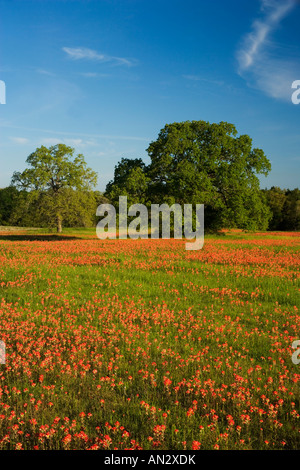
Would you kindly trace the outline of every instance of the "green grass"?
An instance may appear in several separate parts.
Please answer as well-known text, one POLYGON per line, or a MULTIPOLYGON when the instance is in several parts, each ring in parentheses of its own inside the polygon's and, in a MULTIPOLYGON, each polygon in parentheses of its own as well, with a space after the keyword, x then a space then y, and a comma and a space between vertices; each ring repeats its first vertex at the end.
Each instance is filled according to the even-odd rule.
POLYGON ((7 362, 1 366, 0 445, 1 449, 13 449, 19 445, 26 449, 87 449, 94 445, 99 448, 188 449, 194 448, 213 449, 299 449, 299 390, 300 366, 291 362, 291 341, 300 339, 298 310, 299 300, 299 238, 284 234, 255 234, 233 233, 206 236, 203 251, 187 254, 182 243, 167 241, 101 241, 95 238, 94 229, 65 229, 62 235, 40 230, 29 230, 21 234, 13 231, 0 237, 0 318, 1 338, 6 344, 7 362))

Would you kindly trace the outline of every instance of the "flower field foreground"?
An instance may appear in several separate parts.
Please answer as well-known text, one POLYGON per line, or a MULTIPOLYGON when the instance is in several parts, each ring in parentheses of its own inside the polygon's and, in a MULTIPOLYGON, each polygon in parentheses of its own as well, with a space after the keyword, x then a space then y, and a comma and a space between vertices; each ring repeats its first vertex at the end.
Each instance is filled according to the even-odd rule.
POLYGON ((186 252, 184 240, 98 240, 93 232, 83 232, 60 236, 0 233, 0 339, 6 346, 6 363, 0 365, 0 448, 32 450, 80 449, 150 449, 161 450, 206 449, 300 449, 300 398, 299 393, 300 365, 292 362, 292 342, 300 339, 299 300, 299 233, 278 233, 254 234, 230 233, 220 236, 206 236, 203 250, 186 252))

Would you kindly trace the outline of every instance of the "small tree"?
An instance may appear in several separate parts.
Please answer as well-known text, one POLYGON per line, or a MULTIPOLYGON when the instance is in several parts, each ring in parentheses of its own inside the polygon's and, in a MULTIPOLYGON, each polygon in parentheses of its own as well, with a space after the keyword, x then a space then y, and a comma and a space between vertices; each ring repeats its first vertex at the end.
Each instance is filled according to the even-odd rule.
POLYGON ((114 179, 107 184, 105 194, 106 197, 118 207, 118 200, 119 196, 127 196, 129 205, 137 203, 141 203, 145 204, 147 201, 147 195, 149 180, 147 176, 147 168, 144 162, 139 158, 134 159, 122 158, 120 162, 115 166, 114 175, 114 179))
POLYGON ((11 186, 8 187, 0 189, 0 225, 9 225, 10 223, 11 214, 16 206, 18 199, 19 193, 15 187, 11 186))
POLYGON ((14 172, 12 179, 12 185, 25 190, 29 191, 33 200, 38 201, 42 213, 45 212, 50 215, 51 221, 50 225, 55 222, 58 232, 62 232, 62 224, 67 212, 71 210, 75 211, 77 206, 80 211, 84 210, 76 191, 86 192, 91 190, 97 183, 97 174, 89 168, 87 166, 82 154, 74 155, 75 150, 63 144, 58 144, 49 148, 42 146, 34 152, 30 154, 26 161, 30 166, 22 172, 14 172))
POLYGON ((286 199, 285 203, 283 207, 283 213, 282 230, 300 230, 300 191, 297 187, 293 190, 286 190, 286 199))
POLYGON ((281 230, 283 225, 284 213, 283 209, 285 205, 286 201, 286 190, 274 186, 267 190, 262 190, 263 194, 265 194, 266 199, 272 215, 269 224, 269 230, 281 230))

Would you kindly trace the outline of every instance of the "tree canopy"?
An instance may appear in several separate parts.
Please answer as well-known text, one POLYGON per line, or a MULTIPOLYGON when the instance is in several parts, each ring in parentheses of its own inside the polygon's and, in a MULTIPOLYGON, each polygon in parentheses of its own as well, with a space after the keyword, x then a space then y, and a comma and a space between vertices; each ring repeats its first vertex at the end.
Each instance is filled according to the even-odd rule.
POLYGON ((137 203, 145 204, 147 196, 147 190, 149 182, 149 178, 147 176, 147 167, 141 158, 132 159, 122 158, 120 162, 116 166, 114 172, 114 179, 107 184, 105 194, 109 199, 112 202, 117 206, 118 204, 118 195, 127 196, 129 205, 137 203))
POLYGON ((230 227, 234 226, 249 230, 261 228, 266 230, 270 216, 265 196, 260 190, 258 175, 267 175, 271 168, 269 160, 261 149, 252 147, 252 139, 247 135, 239 135, 234 125, 226 122, 214 123, 203 121, 186 121, 167 125, 158 133, 158 138, 149 145, 147 151, 152 162, 147 166, 139 159, 124 159, 116 166, 114 180, 109 183, 106 189, 108 196, 134 194, 144 201, 154 203, 205 204, 205 226, 213 228, 230 227))
POLYGON ((269 225, 269 230, 300 230, 300 190, 296 188, 292 190, 287 190, 272 186, 270 189, 263 190, 267 201, 267 203, 270 208, 272 215, 269 225))
POLYGON ((81 211, 83 219, 85 210, 87 193, 96 185, 97 179, 97 174, 88 167, 82 154, 74 155, 75 150, 63 144, 58 144, 48 148, 42 146, 29 155, 26 161, 29 167, 22 172, 14 172, 12 179, 12 185, 29 192, 31 198, 43 215, 49 219, 49 223, 56 223, 57 231, 61 233, 62 227, 62 223, 68 212, 81 211))
POLYGON ((262 150, 257 148, 252 148, 252 139, 247 135, 238 135, 235 125, 225 122, 211 124, 205 121, 186 121, 166 125, 160 132, 156 141, 152 142, 147 149, 151 162, 148 172, 151 181, 149 189, 153 198, 173 197, 178 203, 205 203, 205 221, 212 225, 227 226, 238 226, 242 228, 254 229, 265 224, 268 220, 268 211, 259 191, 259 183, 258 174, 267 175, 271 168, 269 161, 262 150))

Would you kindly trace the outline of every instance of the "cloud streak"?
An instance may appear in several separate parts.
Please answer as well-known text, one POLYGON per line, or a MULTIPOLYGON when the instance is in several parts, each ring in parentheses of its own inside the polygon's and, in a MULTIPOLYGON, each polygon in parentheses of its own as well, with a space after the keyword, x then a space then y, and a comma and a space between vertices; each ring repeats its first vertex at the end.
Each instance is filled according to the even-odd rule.
POLYGON ((83 133, 79 132, 59 131, 48 129, 33 128, 20 126, 11 125, 11 124, 0 121, 0 128, 15 129, 31 132, 47 133, 48 134, 68 136, 74 136, 77 138, 85 137, 92 138, 106 139, 117 140, 129 140, 136 141, 149 142, 150 138, 143 137, 137 136, 123 135, 103 134, 83 133))
POLYGON ((209 79, 196 75, 183 75, 183 79, 184 78, 191 81, 196 81, 205 82, 213 85, 222 86, 224 85, 224 81, 222 80, 209 79))
POLYGON ((126 58, 112 56, 100 53, 94 50, 88 48, 80 47, 74 48, 66 47, 61 48, 67 55, 70 59, 75 60, 87 60, 104 63, 108 63, 112 65, 123 65, 130 66, 134 65, 135 61, 131 59, 130 60, 126 58))
POLYGON ((29 143, 29 140, 27 138, 19 137, 10 137, 10 141, 11 140, 15 143, 22 145, 29 143))
POLYGON ((296 79, 300 71, 300 66, 291 58, 282 58, 271 39, 271 35, 280 25, 282 21, 297 5, 297 0, 261 0, 261 10, 263 17, 254 21, 252 25, 252 29, 243 39, 241 46, 237 52, 238 72, 247 82, 248 85, 259 89, 271 97, 279 99, 290 100, 291 94, 291 82, 296 79))

